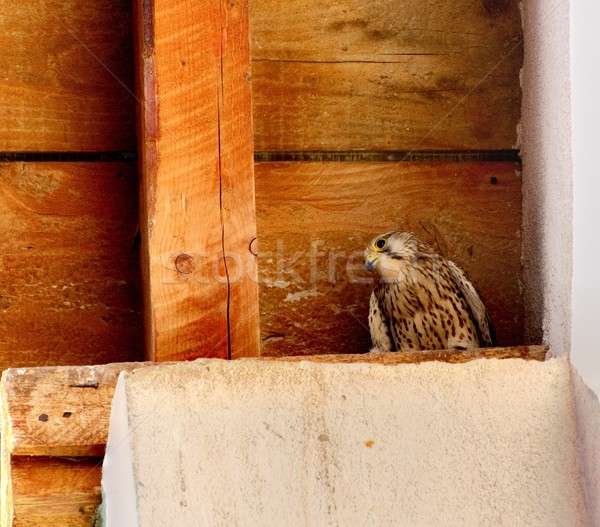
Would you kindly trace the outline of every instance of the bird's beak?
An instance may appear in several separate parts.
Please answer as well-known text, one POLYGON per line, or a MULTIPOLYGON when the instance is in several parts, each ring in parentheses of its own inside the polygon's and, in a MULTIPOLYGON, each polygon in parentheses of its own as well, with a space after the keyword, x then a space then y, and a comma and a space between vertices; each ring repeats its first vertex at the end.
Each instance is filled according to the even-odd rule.
POLYGON ((368 255, 365 259, 365 264, 366 268, 370 271, 374 271, 375 267, 375 264, 378 258, 378 256, 374 255, 368 255))

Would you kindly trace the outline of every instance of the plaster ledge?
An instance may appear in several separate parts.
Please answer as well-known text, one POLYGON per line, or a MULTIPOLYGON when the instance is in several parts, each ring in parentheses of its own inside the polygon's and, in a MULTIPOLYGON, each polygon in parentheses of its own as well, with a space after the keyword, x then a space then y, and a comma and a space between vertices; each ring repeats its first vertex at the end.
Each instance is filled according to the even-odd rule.
POLYGON ((504 525, 587 526, 597 517, 598 469, 598 427, 600 411, 597 399, 590 396, 566 359, 553 359, 546 362, 490 359, 456 365, 436 362, 403 365, 298 363, 252 360, 236 361, 204 360, 188 363, 164 365, 121 373, 115 391, 103 477, 105 523, 108 527, 182 525, 397 525, 400 518, 405 525, 504 525))

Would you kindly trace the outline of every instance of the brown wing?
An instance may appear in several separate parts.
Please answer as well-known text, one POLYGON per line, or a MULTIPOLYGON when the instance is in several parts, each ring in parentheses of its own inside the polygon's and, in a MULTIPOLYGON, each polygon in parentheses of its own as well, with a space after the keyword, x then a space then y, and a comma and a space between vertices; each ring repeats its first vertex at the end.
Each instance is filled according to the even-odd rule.
POLYGON ((496 345, 496 341, 495 332, 490 317, 476 288, 461 269, 455 264, 448 260, 447 263, 457 286, 464 296, 468 306, 472 313, 477 326, 479 337, 481 347, 488 347, 496 345))
POLYGON ((395 351, 395 348, 391 339, 390 332, 389 322, 380 308, 378 299, 374 291, 372 293, 370 299, 369 322, 369 327, 371 336, 371 340, 374 347, 383 352, 395 351))

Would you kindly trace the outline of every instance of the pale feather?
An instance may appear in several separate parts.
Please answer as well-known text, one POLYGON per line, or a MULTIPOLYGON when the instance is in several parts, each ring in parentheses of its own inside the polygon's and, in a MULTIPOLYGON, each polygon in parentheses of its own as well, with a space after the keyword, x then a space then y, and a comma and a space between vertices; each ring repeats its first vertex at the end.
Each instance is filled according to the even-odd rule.
POLYGON ((389 334, 389 322, 382 311, 379 305, 379 301, 373 291, 370 298, 369 325, 371 335, 372 345, 381 352, 392 351, 395 349, 389 334))

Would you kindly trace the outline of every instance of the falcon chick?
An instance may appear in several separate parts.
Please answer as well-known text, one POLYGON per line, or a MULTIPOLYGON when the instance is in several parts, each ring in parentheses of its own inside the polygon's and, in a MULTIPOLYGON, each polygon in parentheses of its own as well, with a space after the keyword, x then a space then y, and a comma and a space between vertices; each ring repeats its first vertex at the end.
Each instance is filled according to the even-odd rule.
POLYGON ((389 232, 373 238, 364 253, 366 269, 376 272, 381 279, 373 291, 370 300, 369 325, 373 346, 381 351, 432 350, 437 349, 462 349, 492 346, 496 344, 494 330, 487 311, 476 288, 457 265, 441 256, 410 232, 389 232))

